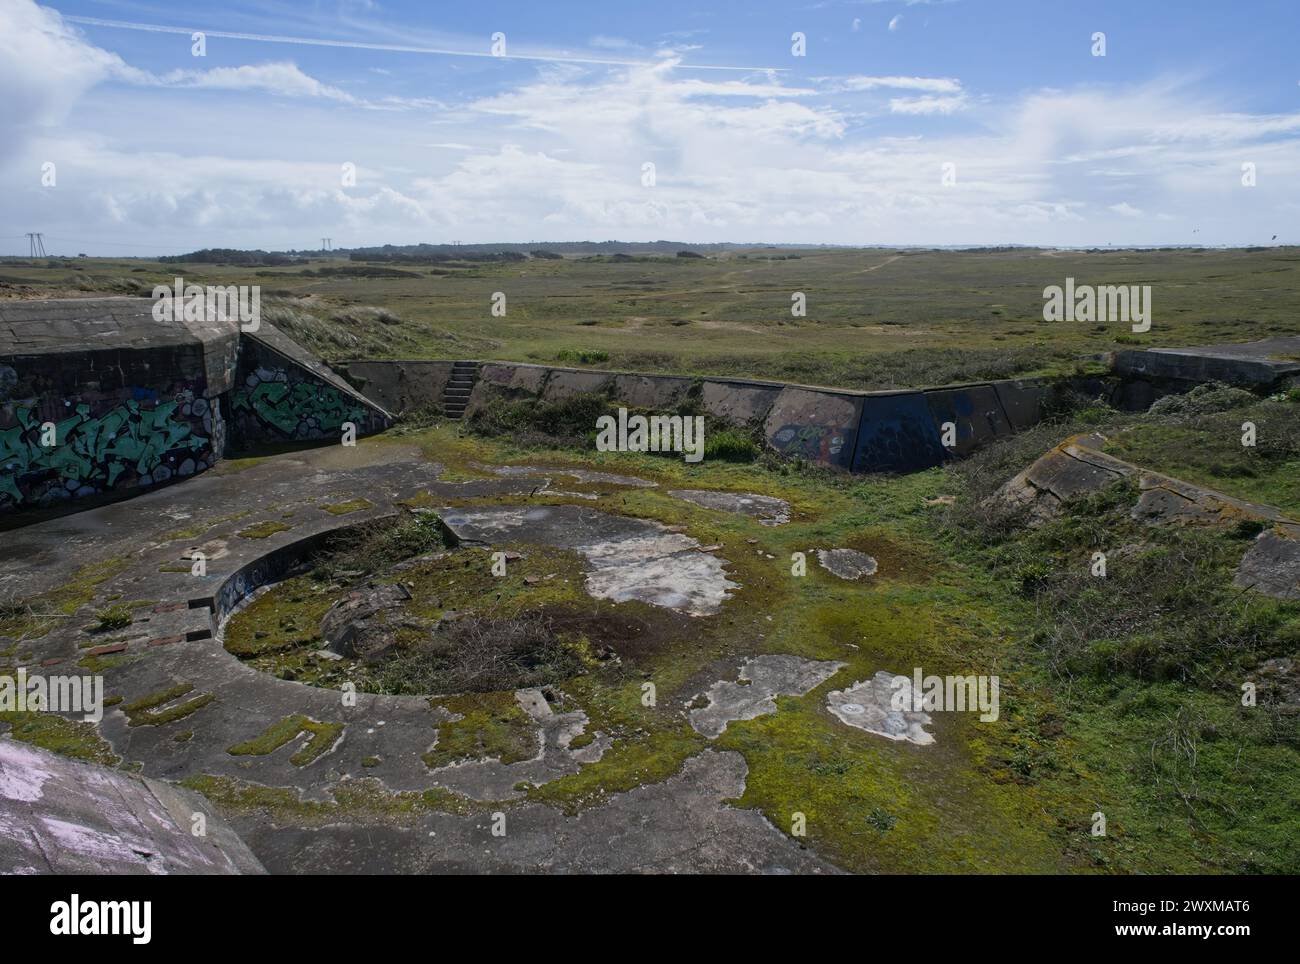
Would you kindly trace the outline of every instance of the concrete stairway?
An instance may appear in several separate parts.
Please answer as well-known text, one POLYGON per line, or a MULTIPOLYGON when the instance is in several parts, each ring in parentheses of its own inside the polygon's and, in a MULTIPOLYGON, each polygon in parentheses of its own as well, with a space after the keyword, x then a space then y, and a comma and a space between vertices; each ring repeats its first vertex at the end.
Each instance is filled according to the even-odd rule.
POLYGON ((452 419, 462 418, 477 377, 477 363, 473 361, 456 361, 442 396, 442 406, 445 416, 452 419))

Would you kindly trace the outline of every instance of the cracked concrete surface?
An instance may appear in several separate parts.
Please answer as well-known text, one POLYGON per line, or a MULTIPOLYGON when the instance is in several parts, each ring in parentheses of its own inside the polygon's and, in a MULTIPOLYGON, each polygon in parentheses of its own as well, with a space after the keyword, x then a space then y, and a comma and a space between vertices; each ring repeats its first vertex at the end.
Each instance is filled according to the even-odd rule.
POLYGON ((745 660, 740 669, 737 681, 721 680, 715 683, 702 695, 710 701, 706 706, 693 709, 689 712, 690 725, 698 732, 712 740, 722 734, 730 722, 751 719, 776 711, 775 697, 779 695, 803 695, 827 680, 846 664, 833 661, 815 661, 789 655, 764 655, 745 660))
POLYGON ((412 828, 371 827, 340 823, 320 828, 270 827, 244 819, 235 822, 254 849, 268 851, 267 866, 272 873, 742 873, 782 874, 839 873, 836 867, 804 848, 755 811, 734 808, 727 801, 743 796, 748 769, 740 753, 708 750, 686 761, 679 773, 662 782, 611 795, 607 802, 569 817, 541 804, 526 804, 503 811, 505 836, 493 836, 491 815, 432 814, 412 828))
POLYGON ((891 740, 911 742, 920 746, 935 743, 935 737, 924 729, 932 720, 926 712, 894 709, 894 698, 897 693, 900 705, 912 705, 912 680, 908 677, 880 670, 870 679, 857 682, 847 689, 830 692, 827 697, 827 710, 845 724, 891 740))
POLYGON ((429 771, 432 783, 479 801, 511 800, 525 795, 517 786, 525 783, 540 786, 567 774, 576 773, 583 764, 595 762, 601 758, 612 742, 608 735, 598 734, 593 742, 579 749, 570 749, 570 742, 586 731, 588 715, 580 710, 559 714, 555 714, 539 688, 517 690, 516 700, 537 725, 538 752, 532 759, 508 763, 492 758, 459 762, 429 771))
MULTIPOLYGON (((305 802, 329 802, 348 783, 367 778, 384 794, 454 787, 466 802, 498 796, 507 818, 507 837, 492 837, 489 814, 428 813, 419 828, 341 806, 323 821, 275 808, 224 812, 262 863, 274 871, 602 871, 831 872, 835 870, 757 813, 727 804, 744 793, 746 763, 737 753, 708 753, 687 760, 676 776, 607 798, 575 814, 519 799, 518 783, 545 784, 607 751, 604 735, 575 751, 570 744, 588 725, 582 713, 548 714, 534 694, 518 693, 539 730, 539 758, 503 766, 491 759, 431 771, 421 760, 453 714, 423 698, 359 693, 351 706, 337 692, 261 673, 224 650, 207 604, 227 581, 258 570, 261 561, 329 531, 392 514, 404 500, 528 497, 536 481, 510 477, 455 483, 438 481, 439 467, 424 461, 413 446, 387 445, 316 449, 279 455, 239 468, 218 468, 186 483, 116 503, 38 522, 8 534, 0 548, 5 577, 26 594, 60 585, 69 573, 68 559, 116 562, 74 619, 62 621, 43 637, 25 641, 18 657, 23 666, 47 665, 68 673, 85 653, 86 625, 106 597, 160 601, 140 610, 104 673, 106 692, 122 699, 108 709, 96 729, 113 753, 148 779, 178 781, 201 775, 232 779, 252 788, 284 788, 305 802), (343 728, 321 754, 295 764, 305 734, 263 753, 232 755, 229 748, 258 738, 296 715, 343 728), (131 725, 123 707, 173 690, 181 683, 190 687, 183 698, 210 697, 183 720, 157 725, 131 725), (188 545, 211 546, 206 577, 173 566, 188 545), (290 528, 260 540, 237 536, 249 526, 280 519, 290 528), (337 517, 323 507, 363 496, 373 508, 337 517)), ((516 521, 587 548, 598 592, 634 599, 634 583, 659 581, 655 574, 628 576, 629 563, 674 559, 673 579, 699 579, 695 586, 660 585, 655 602, 715 612, 731 587, 722 560, 656 523, 593 512, 587 505, 545 506, 540 526, 528 507, 510 507, 498 535, 513 534, 516 521)))
POLYGON ((698 616, 716 613, 738 584, 726 577, 726 561, 704 550, 696 539, 671 531, 657 522, 606 513, 584 507, 564 505, 527 507, 495 506, 476 509, 443 508, 439 513, 445 525, 461 542, 493 545, 513 540, 575 550, 593 566, 584 579, 589 595, 618 602, 636 600, 698 616))
POLYGON ((669 495, 715 511, 743 514, 754 518, 763 526, 780 526, 790 521, 790 507, 788 502, 778 498, 754 494, 711 490, 682 489, 668 491, 669 495))
POLYGON ((874 575, 878 569, 878 562, 870 555, 855 550, 837 548, 833 549, 817 549, 816 552, 820 566, 843 580, 855 581, 861 578, 874 575))

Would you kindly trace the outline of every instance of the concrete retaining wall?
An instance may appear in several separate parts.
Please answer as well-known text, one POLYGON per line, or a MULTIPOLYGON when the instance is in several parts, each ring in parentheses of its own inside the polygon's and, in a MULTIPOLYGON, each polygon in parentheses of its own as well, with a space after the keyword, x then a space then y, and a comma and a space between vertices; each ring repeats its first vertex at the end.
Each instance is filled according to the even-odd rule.
MULTIPOLYGON (((851 471, 912 471, 940 464, 948 458, 963 456, 990 441, 1038 423, 1049 388, 1037 380, 1013 380, 897 392, 857 392, 756 380, 711 378, 597 371, 497 361, 481 363, 466 412, 470 418, 495 400, 516 401, 530 398, 556 402, 581 393, 598 393, 632 408, 669 411, 696 398, 707 414, 740 427, 760 426, 769 445, 780 453, 851 471), (941 445, 941 426, 950 420, 956 427, 956 444, 950 452, 941 445)), ((358 388, 374 387, 374 397, 401 413, 421 407, 419 400, 439 397, 452 361, 347 362, 345 371, 358 388), (427 387, 414 384, 421 376, 430 379, 427 387)))
POLYGON ((396 413, 408 413, 439 406, 454 363, 450 361, 354 361, 342 366, 342 373, 357 390, 389 412, 396 413))

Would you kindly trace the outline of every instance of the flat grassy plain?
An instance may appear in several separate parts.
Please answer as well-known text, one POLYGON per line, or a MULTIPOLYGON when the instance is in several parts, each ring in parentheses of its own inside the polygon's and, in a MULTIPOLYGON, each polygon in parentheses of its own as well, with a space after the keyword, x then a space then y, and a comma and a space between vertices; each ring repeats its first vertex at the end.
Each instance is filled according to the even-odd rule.
POLYGON ((1300 334, 1300 247, 1260 249, 1067 251, 1035 249, 949 251, 874 249, 751 249, 698 258, 665 257, 532 259, 526 262, 439 265, 365 264, 332 257, 276 268, 88 258, 0 261, 0 298, 148 293, 179 274, 197 284, 261 284, 269 317, 330 360, 391 357, 487 358, 615 369, 758 377, 859 389, 882 389, 1074 370, 1099 353, 1134 346, 1176 346, 1300 334), (1080 284, 1152 285, 1153 324, 1149 333, 1133 334, 1125 323, 1043 322, 1043 288, 1069 278, 1080 284), (791 297, 798 291, 807 296, 807 317, 791 317, 791 297), (494 292, 506 295, 506 316, 494 317, 490 310, 494 292))

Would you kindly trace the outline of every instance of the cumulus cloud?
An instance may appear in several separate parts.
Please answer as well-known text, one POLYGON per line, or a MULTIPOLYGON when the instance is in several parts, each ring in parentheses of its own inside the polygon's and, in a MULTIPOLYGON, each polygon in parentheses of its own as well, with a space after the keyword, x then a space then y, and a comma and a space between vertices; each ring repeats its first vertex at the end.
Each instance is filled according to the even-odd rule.
POLYGON ((29 0, 8 0, 0 6, 0 121, 0 157, 14 153, 35 128, 56 124, 63 120, 74 104, 91 88, 109 78, 140 79, 147 75, 128 66, 116 55, 88 44, 54 10, 37 6, 29 0))

